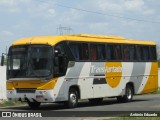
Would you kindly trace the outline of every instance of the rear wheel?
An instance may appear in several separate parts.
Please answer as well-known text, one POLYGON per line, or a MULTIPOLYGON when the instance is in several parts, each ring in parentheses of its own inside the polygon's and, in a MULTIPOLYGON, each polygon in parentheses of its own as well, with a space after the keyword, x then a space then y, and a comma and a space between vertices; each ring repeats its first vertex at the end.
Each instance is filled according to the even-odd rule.
POLYGON ((27 102, 30 108, 35 109, 39 108, 41 103, 39 102, 31 102, 29 101, 27 102))
POLYGON ((126 88, 125 95, 123 96, 118 96, 117 99, 119 102, 131 102, 133 98, 133 87, 131 85, 127 85, 126 88))

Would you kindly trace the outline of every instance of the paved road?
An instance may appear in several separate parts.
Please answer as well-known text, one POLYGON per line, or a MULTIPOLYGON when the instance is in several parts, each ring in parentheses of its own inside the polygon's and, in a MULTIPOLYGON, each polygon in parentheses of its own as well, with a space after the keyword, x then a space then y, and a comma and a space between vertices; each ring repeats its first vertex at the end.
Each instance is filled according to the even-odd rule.
MULTIPOLYGON (((82 101, 79 103, 77 108, 71 109, 63 108, 65 107, 61 104, 54 104, 56 103, 50 104, 43 104, 39 109, 39 110, 52 111, 160 111, 160 94, 151 94, 147 95, 144 95, 134 96, 133 101, 129 103, 119 103, 113 98, 109 98, 105 99, 101 105, 90 105, 88 101, 82 101)), ((12 110, 21 111, 26 111, 30 110, 28 106, 21 106, 17 107, 12 107, 0 108, 0 111, 8 111, 12 110)))
MULTIPOLYGON (((60 104, 45 104, 41 105, 41 106, 37 112, 42 112, 42 116, 44 117, 44 114, 48 113, 49 117, 50 115, 53 116, 49 118, 51 119, 66 120, 90 120, 94 119, 95 120, 106 119, 106 117, 112 117, 124 115, 129 115, 132 113, 138 113, 151 112, 151 114, 155 113, 156 112, 160 113, 160 94, 151 94, 147 95, 144 95, 134 96, 134 98, 132 102, 128 103, 119 103, 115 100, 117 99, 108 99, 110 98, 105 99, 101 105, 94 105, 96 106, 90 105, 88 101, 82 101, 79 103, 77 108, 71 109, 64 108, 64 106, 60 104), (51 115, 53 115, 54 113, 54 116, 51 115), (92 118, 87 118, 90 117, 92 118)), ((0 108, 0 111, 4 111, 27 112, 34 112, 27 106, 21 106, 17 107, 12 107, 0 108)), ((44 119, 46 120, 46 118, 41 118, 44 119)))

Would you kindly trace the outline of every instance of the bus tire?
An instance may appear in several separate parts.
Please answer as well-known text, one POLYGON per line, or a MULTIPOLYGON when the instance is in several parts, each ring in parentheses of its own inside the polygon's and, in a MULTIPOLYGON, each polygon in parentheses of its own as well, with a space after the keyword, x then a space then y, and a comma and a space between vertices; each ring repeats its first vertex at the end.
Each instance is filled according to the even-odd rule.
POLYGON ((73 108, 77 107, 78 101, 78 93, 76 89, 72 88, 69 90, 68 98, 67 105, 68 108, 73 108))
POLYGON ((125 94, 124 98, 125 102, 131 102, 133 98, 133 87, 131 85, 127 85, 126 88, 125 94))
POLYGON ((127 85, 125 91, 125 95, 123 96, 118 96, 117 99, 118 102, 131 102, 133 98, 133 87, 131 85, 127 85))
POLYGON ((89 99, 89 102, 93 105, 97 105, 102 103, 103 99, 104 98, 96 98, 92 99, 89 99))
POLYGON ((39 108, 41 103, 39 102, 27 102, 29 107, 32 109, 38 109, 39 108))

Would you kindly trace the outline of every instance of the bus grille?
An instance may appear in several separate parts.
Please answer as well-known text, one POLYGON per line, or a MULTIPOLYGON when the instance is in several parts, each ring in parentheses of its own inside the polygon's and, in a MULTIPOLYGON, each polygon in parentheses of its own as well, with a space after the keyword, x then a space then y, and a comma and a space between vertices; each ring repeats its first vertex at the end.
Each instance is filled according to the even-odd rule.
POLYGON ((17 93, 35 93, 36 89, 26 89, 22 88, 24 89, 16 89, 17 93))

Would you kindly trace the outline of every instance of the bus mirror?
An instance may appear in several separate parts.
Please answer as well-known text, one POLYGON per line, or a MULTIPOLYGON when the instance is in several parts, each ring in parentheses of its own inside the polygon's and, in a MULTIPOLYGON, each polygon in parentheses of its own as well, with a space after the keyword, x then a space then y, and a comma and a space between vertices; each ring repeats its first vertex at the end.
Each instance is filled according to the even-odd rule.
POLYGON ((4 66, 4 55, 2 53, 1 62, 1 66, 4 66))

